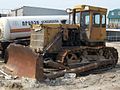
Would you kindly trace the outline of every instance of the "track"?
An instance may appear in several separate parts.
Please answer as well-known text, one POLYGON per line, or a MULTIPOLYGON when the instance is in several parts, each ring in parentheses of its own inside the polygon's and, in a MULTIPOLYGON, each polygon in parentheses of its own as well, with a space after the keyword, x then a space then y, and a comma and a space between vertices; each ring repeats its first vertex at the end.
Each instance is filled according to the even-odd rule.
POLYGON ((97 62, 101 62, 107 59, 108 60, 112 63, 108 63, 108 65, 106 62, 105 66, 103 62, 103 65, 100 66, 103 68, 110 67, 114 67, 118 61, 118 53, 116 49, 112 47, 104 47, 97 49, 99 48, 90 48, 86 47, 88 48, 81 48, 78 50, 71 50, 71 51, 69 50, 65 50, 61 52, 57 55, 57 60, 60 64, 61 63, 66 66, 70 67, 75 64, 81 64, 82 66, 87 64, 91 64, 97 62))

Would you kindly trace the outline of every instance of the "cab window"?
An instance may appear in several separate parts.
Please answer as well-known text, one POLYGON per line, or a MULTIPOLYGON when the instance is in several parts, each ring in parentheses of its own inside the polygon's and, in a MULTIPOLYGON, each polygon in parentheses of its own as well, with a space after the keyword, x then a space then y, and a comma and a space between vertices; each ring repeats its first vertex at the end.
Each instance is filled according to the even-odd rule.
POLYGON ((89 20, 90 16, 88 15, 86 15, 85 18, 85 25, 89 25, 90 19, 89 20))
POLYGON ((69 24, 72 24, 73 16, 72 14, 69 14, 69 24))
POLYGON ((106 15, 102 15, 102 27, 106 27, 106 15))
POLYGON ((82 12, 81 17, 81 27, 85 27, 89 26, 90 21, 90 17, 89 12, 82 12))
POLYGON ((80 24, 80 12, 76 13, 76 19, 75 17, 76 21, 75 19, 76 23, 76 24, 80 24))
POLYGON ((69 14, 69 24, 80 24, 80 12, 75 13, 75 16, 73 20, 73 13, 69 14), (75 19, 75 21, 74 20, 75 19), (74 23, 75 22, 75 23, 74 23))
POLYGON ((98 27, 100 27, 100 14, 99 13, 95 13, 94 15, 93 13, 93 26, 98 27))

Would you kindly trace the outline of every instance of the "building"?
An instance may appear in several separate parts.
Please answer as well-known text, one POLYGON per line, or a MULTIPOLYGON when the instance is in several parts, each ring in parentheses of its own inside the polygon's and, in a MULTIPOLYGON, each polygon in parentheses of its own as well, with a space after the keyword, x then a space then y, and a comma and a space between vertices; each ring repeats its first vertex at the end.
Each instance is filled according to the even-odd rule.
POLYGON ((27 6, 23 6, 23 7, 12 10, 11 11, 11 16, 34 16, 47 15, 66 15, 67 14, 65 10, 52 9, 48 8, 34 7, 27 6))
POLYGON ((109 11, 108 16, 108 28, 112 28, 116 29, 120 28, 120 9, 116 9, 109 11))
POLYGON ((9 9, 0 9, 0 17, 5 17, 10 16, 10 14, 11 10, 9 9))

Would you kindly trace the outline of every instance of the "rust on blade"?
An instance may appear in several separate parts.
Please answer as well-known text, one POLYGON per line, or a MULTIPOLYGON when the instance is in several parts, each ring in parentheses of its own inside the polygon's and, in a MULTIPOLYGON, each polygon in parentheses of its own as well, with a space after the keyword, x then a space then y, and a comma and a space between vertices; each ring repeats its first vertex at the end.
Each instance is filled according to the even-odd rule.
POLYGON ((6 65, 7 68, 11 70, 13 74, 18 75, 20 77, 26 77, 33 78, 37 79, 42 80, 44 76, 43 73, 43 66, 42 57, 40 57, 33 52, 30 48, 22 46, 23 45, 10 44, 7 50, 8 52, 8 61, 6 65))

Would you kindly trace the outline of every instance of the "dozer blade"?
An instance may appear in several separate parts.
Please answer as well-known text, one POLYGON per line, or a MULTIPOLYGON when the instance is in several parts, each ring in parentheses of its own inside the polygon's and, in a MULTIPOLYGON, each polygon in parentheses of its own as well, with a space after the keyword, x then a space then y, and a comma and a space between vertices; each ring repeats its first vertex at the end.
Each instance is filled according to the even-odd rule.
POLYGON ((43 73, 43 68, 42 55, 41 57, 37 57, 39 56, 35 54, 30 48, 22 46, 23 45, 10 44, 8 48, 7 47, 8 55, 8 59, 7 63, 5 67, 11 71, 13 72, 11 73, 20 77, 25 77, 34 78, 40 80, 42 80, 44 76, 43 73))

